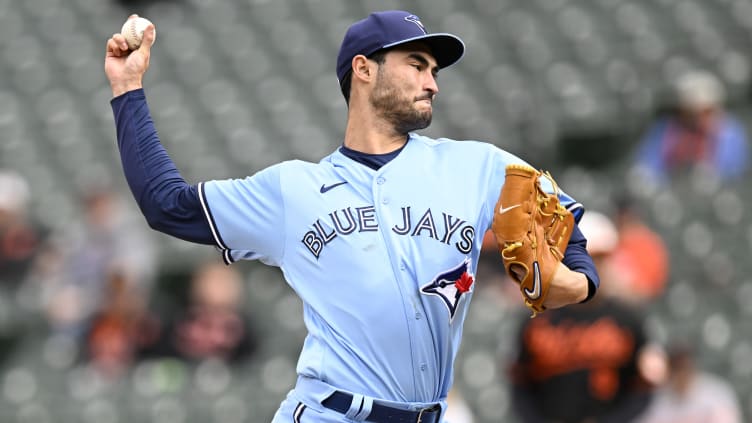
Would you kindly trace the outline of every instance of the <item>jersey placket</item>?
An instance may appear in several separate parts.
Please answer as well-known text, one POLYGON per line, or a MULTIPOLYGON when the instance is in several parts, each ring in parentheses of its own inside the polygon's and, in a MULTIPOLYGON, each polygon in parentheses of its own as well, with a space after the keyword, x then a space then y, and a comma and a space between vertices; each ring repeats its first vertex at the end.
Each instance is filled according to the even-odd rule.
POLYGON ((372 192, 377 218, 382 229, 380 232, 389 254, 395 283, 401 295, 402 305, 411 345, 411 360, 413 371, 413 394, 417 398, 424 398, 433 395, 438 382, 434 373, 429 370, 435 367, 434 359, 435 349, 434 342, 429 323, 425 317, 426 313, 419 297, 419 285, 416 281, 412 270, 404 258, 408 256, 404 250, 404 244, 400 242, 396 233, 392 230, 397 222, 393 221, 392 216, 402 214, 394 211, 401 204, 395 204, 392 197, 387 172, 389 164, 375 173, 372 185, 372 192), (425 347, 430 344, 430 348, 425 347))

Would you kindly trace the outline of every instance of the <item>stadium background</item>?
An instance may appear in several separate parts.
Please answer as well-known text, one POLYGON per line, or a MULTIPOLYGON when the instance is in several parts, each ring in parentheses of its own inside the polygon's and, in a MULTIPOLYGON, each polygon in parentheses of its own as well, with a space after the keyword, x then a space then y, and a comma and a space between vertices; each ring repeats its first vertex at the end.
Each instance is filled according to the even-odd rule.
MULTIPOLYGON (((752 0, 467 0, 421 0, 413 2, 362 0, 208 0, 117 2, 102 0, 0 0, 0 167, 18 170, 31 183, 33 216, 54 230, 80 218, 81 207, 74 198, 83 180, 108 179, 124 194, 129 195, 120 169, 109 102, 111 94, 103 73, 104 42, 133 11, 157 23, 158 37, 145 83, 153 115, 165 145, 188 181, 244 176, 262 167, 289 158, 316 160, 339 146, 346 113, 333 70, 338 45, 346 27, 372 10, 400 7, 417 13, 429 29, 458 33, 469 47, 462 63, 441 75, 441 93, 429 135, 488 140, 552 171, 571 194, 593 209, 609 206, 603 202, 625 192, 635 197, 649 222, 664 237, 671 254, 671 275, 665 294, 649 310, 650 329, 658 341, 680 332, 694 341, 703 367, 727 378, 736 389, 748 417, 752 406, 752 291, 750 192, 746 185, 723 185, 700 174, 665 189, 638 179, 630 170, 631 152, 644 126, 671 101, 669 84, 681 71, 698 66, 716 73, 726 86, 730 108, 749 125, 750 39, 752 32, 752 0)), ((303 336, 299 303, 276 270, 250 263, 240 265, 248 282, 248 308, 264 320, 262 349, 252 362, 234 369, 213 361, 191 369, 178 362, 141 363, 120 383, 104 383, 85 369, 54 358, 67 352, 32 330, 0 368, 0 422, 267 421, 294 380, 294 364, 303 336)), ((502 363, 513 350, 512 334, 519 315, 490 298, 477 296, 467 322, 464 345, 457 364, 457 385, 481 422, 513 421, 502 363)), ((166 278, 212 250, 158 236, 161 272, 166 278)), ((16 297, 5 295, 0 302, 0 328, 6 331, 24 317, 16 297)))

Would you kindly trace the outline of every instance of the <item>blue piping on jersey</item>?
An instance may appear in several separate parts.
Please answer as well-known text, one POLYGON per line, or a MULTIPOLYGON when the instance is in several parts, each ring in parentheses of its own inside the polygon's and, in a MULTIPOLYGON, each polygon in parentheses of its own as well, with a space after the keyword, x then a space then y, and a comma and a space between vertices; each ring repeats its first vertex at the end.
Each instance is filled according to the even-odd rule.
POLYGON ((222 238, 217 228, 216 222, 211 212, 211 210, 206 199, 203 181, 197 185, 198 193, 201 205, 215 241, 219 249, 221 250, 224 263, 229 265, 235 261, 230 250, 222 238))

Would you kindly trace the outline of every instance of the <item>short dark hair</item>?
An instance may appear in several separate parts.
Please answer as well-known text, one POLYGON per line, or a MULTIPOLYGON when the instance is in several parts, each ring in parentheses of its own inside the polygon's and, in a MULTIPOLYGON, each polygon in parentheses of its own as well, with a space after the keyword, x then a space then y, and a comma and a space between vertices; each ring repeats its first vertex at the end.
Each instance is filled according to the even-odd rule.
MULTIPOLYGON (((350 96, 351 88, 351 83, 352 69, 345 74, 344 78, 340 81, 340 85, 341 91, 345 99, 347 105, 349 105, 350 96)), ((380 65, 384 63, 386 54, 388 51, 388 49, 381 49, 369 55, 368 59, 375 61, 376 63, 380 65)))

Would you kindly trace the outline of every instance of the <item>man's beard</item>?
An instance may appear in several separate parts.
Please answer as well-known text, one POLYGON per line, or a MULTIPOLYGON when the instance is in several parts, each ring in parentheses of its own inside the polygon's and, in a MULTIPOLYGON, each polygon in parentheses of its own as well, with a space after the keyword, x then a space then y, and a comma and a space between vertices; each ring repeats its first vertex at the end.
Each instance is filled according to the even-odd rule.
MULTIPOLYGON (((432 110, 419 111, 415 107, 415 98, 411 99, 405 98, 401 91, 387 81, 380 68, 376 86, 370 97, 370 102, 374 109, 387 121, 392 124, 395 131, 400 134, 406 134, 412 131, 418 130, 426 128, 430 125, 432 118, 432 110)), ((425 99, 429 99, 433 96, 427 93, 425 99)))

